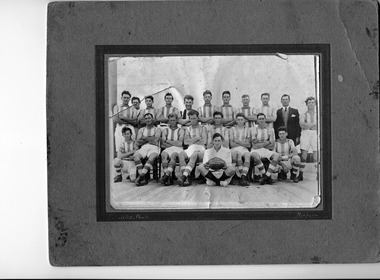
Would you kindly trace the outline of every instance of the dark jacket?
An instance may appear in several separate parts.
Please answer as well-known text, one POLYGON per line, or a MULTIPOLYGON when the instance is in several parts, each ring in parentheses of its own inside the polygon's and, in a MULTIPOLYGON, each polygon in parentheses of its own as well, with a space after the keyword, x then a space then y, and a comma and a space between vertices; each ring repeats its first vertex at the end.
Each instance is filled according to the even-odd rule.
MULTIPOLYGON (((296 138, 300 137, 301 133, 301 128, 299 124, 299 114, 298 110, 294 108, 288 107, 289 113, 288 112, 287 129, 288 134, 287 138, 293 140, 296 146, 299 144, 299 139, 296 142, 296 138)), ((282 126, 285 126, 282 113, 282 107, 281 109, 277 110, 277 118, 274 124, 276 139, 278 138, 278 128, 282 126)))

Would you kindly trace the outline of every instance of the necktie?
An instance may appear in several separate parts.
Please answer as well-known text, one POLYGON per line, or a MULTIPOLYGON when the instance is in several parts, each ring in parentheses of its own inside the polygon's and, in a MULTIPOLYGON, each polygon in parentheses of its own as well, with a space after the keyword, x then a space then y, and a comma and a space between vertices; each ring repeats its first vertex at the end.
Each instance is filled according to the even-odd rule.
POLYGON ((288 116, 287 107, 285 107, 283 119, 284 119, 284 124, 286 128, 287 126, 287 122, 288 116))

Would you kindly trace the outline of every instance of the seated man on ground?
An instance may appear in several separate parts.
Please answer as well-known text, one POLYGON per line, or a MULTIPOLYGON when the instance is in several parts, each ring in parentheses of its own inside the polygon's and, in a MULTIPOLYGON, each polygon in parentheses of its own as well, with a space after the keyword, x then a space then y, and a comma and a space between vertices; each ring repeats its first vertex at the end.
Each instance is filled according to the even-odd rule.
POLYGON ((120 143, 117 154, 117 158, 114 159, 113 164, 116 171, 116 175, 114 179, 114 183, 121 182, 123 178, 121 173, 125 173, 130 178, 131 182, 134 182, 136 178, 136 167, 132 157, 137 150, 136 142, 132 140, 132 130, 128 127, 124 127, 122 130, 122 136, 124 137, 124 141, 120 143))
POLYGON ((149 172, 153 167, 153 165, 160 152, 159 145, 161 134, 160 128, 158 128, 153 124, 154 120, 152 113, 147 113, 144 115, 144 119, 146 126, 141 128, 138 133, 137 140, 137 146, 142 147, 134 153, 134 161, 136 166, 138 177, 136 180, 136 186, 141 186, 147 184, 149 179, 150 174, 149 172), (148 158, 144 166, 143 167, 142 160, 148 158))
POLYGON ((178 115, 174 113, 170 113, 168 117, 169 121, 169 127, 164 128, 162 134, 161 144, 161 148, 165 148, 164 149, 161 154, 161 158, 162 166, 164 173, 160 181, 165 186, 173 185, 173 173, 175 170, 176 163, 180 153, 183 151, 184 130, 178 126, 177 122, 178 120, 178 115))
POLYGON ((252 134, 252 146, 251 153, 255 163, 258 169, 262 176, 262 179, 260 180, 260 184, 263 185, 266 183, 271 184, 273 183, 271 175, 275 172, 279 157, 277 153, 273 151, 275 139, 274 129, 269 127, 266 121, 265 114, 259 113, 257 116, 258 127, 253 127, 252 134), (261 159, 266 157, 270 162, 269 166, 267 172, 261 160, 261 159))
POLYGON ((195 166, 196 162, 201 161, 205 150, 205 146, 207 142, 207 132, 206 128, 199 124, 199 112, 193 110, 188 113, 191 121, 191 126, 185 128, 184 141, 184 145, 188 145, 187 149, 180 153, 179 158, 180 166, 182 174, 178 180, 179 186, 187 186, 191 185, 190 175, 195 166), (188 163, 185 162, 188 161, 188 163))
POLYGON ((281 171, 278 175, 278 181, 285 180, 287 179, 287 174, 290 169, 291 173, 290 179, 294 181, 292 182, 298 183, 298 178, 301 158, 298 155, 298 153, 293 141, 293 140, 287 138, 287 131, 285 126, 278 127, 278 133, 279 139, 276 140, 275 145, 275 150, 279 155, 279 166, 281 167, 281 171))
POLYGON ((241 177, 239 184, 243 186, 249 186, 249 182, 247 176, 250 166, 251 154, 249 150, 251 147, 251 128, 249 128, 245 118, 241 112, 236 115, 236 120, 237 124, 230 129, 230 144, 232 156, 232 159, 236 164, 237 173, 241 176, 235 175, 241 177), (244 160, 244 165, 242 164, 244 160))
POLYGON ((206 184, 210 186, 215 185, 225 187, 230 183, 232 177, 235 173, 235 168, 232 164, 232 158, 230 149, 226 148, 222 146, 223 137, 220 133, 216 133, 212 136, 213 140, 213 147, 206 150, 203 159, 203 163, 198 166, 199 170, 206 179, 206 184))

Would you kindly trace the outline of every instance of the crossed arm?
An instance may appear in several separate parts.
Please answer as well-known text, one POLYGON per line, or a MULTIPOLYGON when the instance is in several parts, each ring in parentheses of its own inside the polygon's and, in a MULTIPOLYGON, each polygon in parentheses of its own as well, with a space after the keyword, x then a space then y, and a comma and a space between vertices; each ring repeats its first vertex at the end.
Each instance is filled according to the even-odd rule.
POLYGON ((149 137, 143 136, 143 129, 140 129, 138 133, 137 140, 136 138, 137 145, 141 147, 143 145, 148 143, 154 145, 158 146, 159 142, 160 142, 161 130, 159 129, 157 129, 154 136, 147 136, 149 137))
POLYGON ((127 157, 132 155, 138 150, 137 147, 136 142, 134 142, 133 146, 133 150, 129 151, 130 152, 125 152, 124 147, 119 147, 119 149, 117 153, 117 157, 121 159, 127 158, 127 157))
POLYGON ((243 141, 236 139, 234 133, 232 129, 230 129, 229 134, 229 139, 230 147, 232 148, 236 147, 241 146, 248 148, 248 149, 251 148, 251 136, 247 139, 243 141))
POLYGON ((190 138, 190 135, 188 130, 187 129, 184 138, 184 144, 187 145, 197 144, 200 145, 206 145, 207 141, 207 131, 205 127, 202 127, 202 133, 200 137, 196 137, 190 138))
POLYGON ((269 135, 269 140, 264 141, 260 142, 256 137, 256 133, 253 133, 252 138, 252 148, 255 149, 265 148, 271 150, 274 148, 274 142, 275 144, 274 138, 274 134, 272 129, 269 135))
POLYGON ((183 142, 184 136, 184 130, 182 129, 179 130, 179 139, 176 141, 174 141, 167 139, 168 129, 165 129, 162 133, 162 138, 161 147, 163 148, 167 148, 173 146, 181 147, 183 142))
POLYGON ((315 122, 311 123, 307 123, 305 118, 303 114, 299 116, 299 122, 301 129, 316 129, 317 123, 315 122))

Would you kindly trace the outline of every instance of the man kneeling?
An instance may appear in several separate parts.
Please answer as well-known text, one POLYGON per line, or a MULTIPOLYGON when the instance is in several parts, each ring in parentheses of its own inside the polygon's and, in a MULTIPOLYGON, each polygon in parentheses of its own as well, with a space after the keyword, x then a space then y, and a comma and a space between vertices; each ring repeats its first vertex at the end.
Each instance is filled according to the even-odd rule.
POLYGON ((210 186, 215 185, 226 187, 231 181, 232 177, 235 173, 235 168, 232 164, 232 158, 230 149, 228 149, 222 146, 223 137, 220 133, 215 133, 212 138, 213 147, 206 150, 203 159, 203 163, 198 166, 200 173, 207 179, 206 184, 210 186), (219 158, 221 163, 218 167, 213 166, 211 162, 216 161, 215 158, 219 158))

